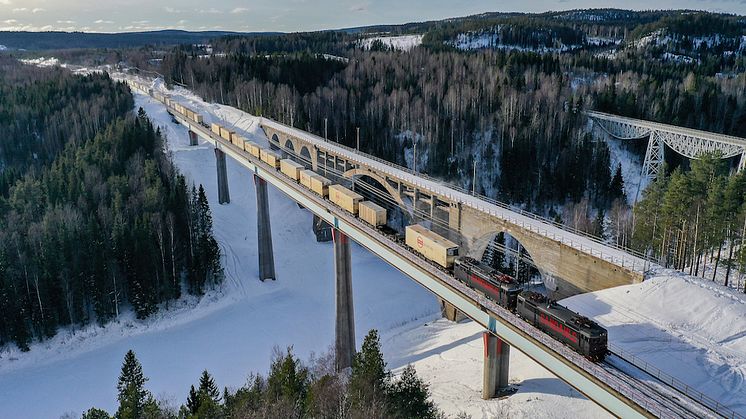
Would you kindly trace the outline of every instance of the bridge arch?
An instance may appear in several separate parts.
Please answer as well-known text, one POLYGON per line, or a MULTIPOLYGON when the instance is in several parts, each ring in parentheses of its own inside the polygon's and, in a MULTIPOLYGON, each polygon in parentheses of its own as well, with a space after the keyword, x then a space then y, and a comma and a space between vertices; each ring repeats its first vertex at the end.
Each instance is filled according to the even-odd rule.
POLYGON ((279 144, 280 141, 277 133, 274 133, 271 138, 271 139, 274 143, 279 144))
POLYGON ((393 188, 386 180, 370 170, 356 168, 345 171, 343 175, 346 178, 353 179, 356 177, 362 177, 364 176, 374 180, 382 186, 386 191, 395 201, 399 205, 403 208, 407 208, 397 189, 393 188))
MULTIPOLYGON (((508 228, 499 228, 491 231, 475 239, 467 255, 479 260, 489 259, 490 249, 498 235, 502 233, 505 237, 506 247, 509 240, 513 240, 519 244, 525 251, 526 256, 531 262, 529 264, 530 268, 538 272, 548 291, 556 291, 558 286, 554 277, 549 273, 549 269, 543 265, 540 259, 541 251, 540 246, 528 237, 524 236, 518 231, 508 228)), ((514 253, 505 257, 513 257, 517 264, 520 255, 514 253)), ((516 276, 514 272, 505 272, 512 276, 516 276)), ((492 252, 496 252, 499 250, 493 247, 492 252)))
POLYGON ((295 148, 294 143, 289 137, 285 142, 284 146, 286 150, 288 150, 294 152, 295 152, 295 148))

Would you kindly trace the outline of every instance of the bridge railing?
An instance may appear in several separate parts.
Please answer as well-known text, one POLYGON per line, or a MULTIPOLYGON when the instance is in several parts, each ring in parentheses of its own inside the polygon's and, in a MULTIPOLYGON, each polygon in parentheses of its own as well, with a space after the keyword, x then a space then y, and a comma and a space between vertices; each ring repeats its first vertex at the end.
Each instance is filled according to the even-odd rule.
MULTIPOLYGON (((458 185, 434 178, 428 175, 363 152, 351 147, 309 133, 303 132, 319 141, 325 142, 348 151, 352 159, 357 155, 437 184, 454 190, 460 193, 474 197, 489 204, 502 208, 546 225, 544 228, 504 214, 499 214, 486 206, 465 202, 476 209, 520 226, 524 228, 563 243, 573 248, 583 251, 624 268, 643 273, 647 272, 651 266, 651 262, 645 254, 630 248, 607 242, 592 234, 566 225, 506 203, 501 202, 483 195, 475 194, 458 185), (579 236, 594 243, 607 247, 631 256, 613 254, 595 249, 569 237, 564 237, 548 230, 548 226, 554 227, 566 232, 579 236)), ((280 122, 264 118, 262 119, 294 130, 298 129, 280 122)), ((430 191, 434 193, 443 195, 456 201, 461 201, 456 197, 437 191, 430 191)), ((414 181, 412 183, 426 190, 432 189, 427 185, 414 181)))
POLYGON ((608 346, 609 350, 620 358, 650 375, 654 378, 675 389, 684 394, 694 401, 705 406, 724 418, 737 419, 744 419, 746 417, 736 412, 714 399, 708 396, 685 383, 666 373, 655 366, 616 345, 609 343, 608 346))

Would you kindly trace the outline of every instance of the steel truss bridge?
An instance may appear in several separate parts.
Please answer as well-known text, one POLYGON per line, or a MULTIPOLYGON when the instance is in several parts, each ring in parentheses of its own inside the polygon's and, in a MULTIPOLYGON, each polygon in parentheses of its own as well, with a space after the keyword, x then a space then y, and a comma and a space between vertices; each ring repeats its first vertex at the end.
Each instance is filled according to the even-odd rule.
POLYGON ((681 155, 690 159, 697 159, 704 154, 717 153, 724 159, 740 156, 738 167, 739 172, 746 167, 746 139, 727 135, 643 120, 625 117, 594 111, 586 111, 585 114, 606 133, 615 138, 625 140, 648 138, 648 142, 643 167, 643 175, 652 181, 659 176, 665 159, 664 152, 666 146, 681 155))

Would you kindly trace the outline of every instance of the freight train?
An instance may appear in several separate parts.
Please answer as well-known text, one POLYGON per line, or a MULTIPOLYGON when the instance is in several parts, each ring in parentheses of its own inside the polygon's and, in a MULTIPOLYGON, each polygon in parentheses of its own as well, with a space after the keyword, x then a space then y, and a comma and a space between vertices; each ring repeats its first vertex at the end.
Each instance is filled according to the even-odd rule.
MULTIPOLYGON (((514 279, 473 258, 459 255, 459 245, 418 224, 406 226, 404 237, 386 224, 387 216, 386 209, 370 201, 365 201, 363 196, 331 181, 291 159, 284 159, 277 153, 240 136, 214 122, 208 127, 215 136, 232 144, 341 208, 398 242, 402 242, 413 251, 453 275, 456 279, 524 319, 538 329, 593 361, 602 361, 607 353, 607 331, 595 322, 535 292, 523 291, 514 279)), ((166 96, 158 94, 154 96, 190 120, 205 126, 202 116, 172 101, 166 96)))

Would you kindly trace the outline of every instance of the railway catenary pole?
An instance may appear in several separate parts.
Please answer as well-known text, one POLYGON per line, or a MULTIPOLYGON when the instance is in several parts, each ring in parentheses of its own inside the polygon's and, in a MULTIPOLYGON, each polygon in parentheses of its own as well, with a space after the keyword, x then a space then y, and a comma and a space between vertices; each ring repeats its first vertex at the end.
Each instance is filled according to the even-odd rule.
POLYGON ((348 237, 339 229, 333 228, 335 272, 335 292, 336 311, 335 334, 335 367, 338 372, 346 370, 352 366, 352 361, 355 351, 355 339, 354 316, 351 263, 350 243, 348 237))

